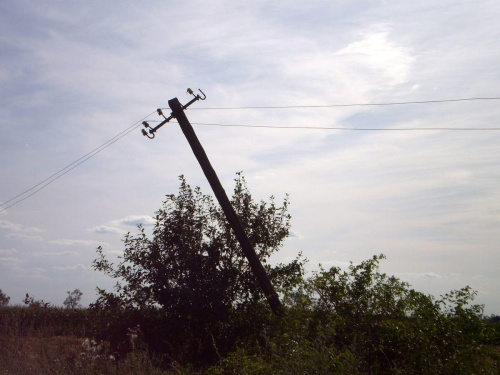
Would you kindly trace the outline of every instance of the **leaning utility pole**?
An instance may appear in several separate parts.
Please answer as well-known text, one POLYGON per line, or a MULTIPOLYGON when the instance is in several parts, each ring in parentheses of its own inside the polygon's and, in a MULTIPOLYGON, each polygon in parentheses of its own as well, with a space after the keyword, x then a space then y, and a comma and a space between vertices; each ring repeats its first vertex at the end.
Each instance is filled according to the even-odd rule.
POLYGON ((203 95, 203 99, 200 95, 196 95, 189 89, 187 91, 195 97, 190 102, 183 106, 180 103, 177 98, 172 99, 167 102, 172 111, 171 115, 168 119, 163 115, 162 111, 158 108, 158 114, 164 117, 164 121, 154 128, 152 128, 145 122, 143 123, 145 127, 150 129, 149 133, 152 137, 144 129, 142 134, 150 138, 154 138, 154 133, 162 126, 173 118, 176 118, 194 153, 216 197, 220 204, 249 263, 253 273, 260 285, 274 314, 277 315, 282 315, 282 305, 276 292, 268 277, 266 272, 253 247, 217 176, 205 152, 184 112, 187 107, 198 100, 204 100, 207 96, 200 90, 203 95))

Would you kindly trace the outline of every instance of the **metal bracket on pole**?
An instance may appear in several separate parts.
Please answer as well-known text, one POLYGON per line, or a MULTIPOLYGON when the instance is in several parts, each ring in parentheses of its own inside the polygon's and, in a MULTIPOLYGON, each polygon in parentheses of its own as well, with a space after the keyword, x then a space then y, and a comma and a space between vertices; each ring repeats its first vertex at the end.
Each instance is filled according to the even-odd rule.
MULTIPOLYGON (((163 117, 165 119, 161 123, 154 127, 151 127, 148 122, 144 121, 143 120, 142 125, 146 128, 142 130, 143 136, 147 136, 149 139, 153 139, 155 136, 155 132, 164 125, 175 117, 172 115, 167 118, 163 113, 162 109, 158 107, 157 111, 158 115, 163 117), (145 129, 149 129, 148 131, 145 129)), ((186 92, 195 97, 182 107, 185 111, 190 105, 199 100, 205 100, 206 96, 200 88, 199 90, 203 97, 198 94, 194 94, 192 89, 188 88, 186 92)))

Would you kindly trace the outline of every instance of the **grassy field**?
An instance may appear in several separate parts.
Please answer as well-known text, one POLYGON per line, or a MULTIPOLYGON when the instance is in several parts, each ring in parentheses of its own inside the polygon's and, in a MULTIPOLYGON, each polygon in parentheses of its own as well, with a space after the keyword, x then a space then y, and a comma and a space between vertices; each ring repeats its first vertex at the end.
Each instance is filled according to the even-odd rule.
MULTIPOLYGON (((284 374, 307 373, 312 360, 317 361, 327 357, 343 366, 333 373, 346 374, 359 374, 355 365, 348 367, 357 359, 349 357, 349 353, 341 354, 332 359, 331 354, 321 348, 297 348, 288 353, 275 352, 272 357, 251 353, 244 347, 222 358, 212 366, 207 366, 203 368, 192 366, 188 363, 181 364, 167 352, 157 355, 151 354, 146 345, 146 338, 140 327, 136 325, 137 316, 110 316, 103 312, 99 313, 85 309, 69 310, 58 308, 30 308, 13 306, 0 308, 0 374, 27 374, 31 375, 60 374, 154 374, 266 374, 280 373, 284 374)), ((500 374, 500 345, 489 345, 485 350, 491 354, 483 358, 489 362, 486 373, 482 370, 476 373, 500 374)), ((388 373, 401 374, 408 372, 394 370, 388 373)))
POLYGON ((112 319, 103 315, 99 316, 87 310, 67 310, 55 308, 2 307, 0 311, 0 374, 25 374, 30 375, 61 374, 118 374, 122 375, 135 374, 184 374, 189 372, 181 370, 174 361, 166 362, 149 354, 133 327, 125 331, 121 337, 122 342, 113 343, 102 336, 112 319))

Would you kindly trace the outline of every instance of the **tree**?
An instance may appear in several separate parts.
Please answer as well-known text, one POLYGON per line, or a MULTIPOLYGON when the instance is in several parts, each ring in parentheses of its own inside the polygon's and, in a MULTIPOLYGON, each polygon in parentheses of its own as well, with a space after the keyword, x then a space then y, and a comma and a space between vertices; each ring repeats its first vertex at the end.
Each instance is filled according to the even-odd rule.
POLYGON ((64 307, 67 309, 74 309, 81 308, 81 306, 80 302, 83 294, 79 289, 75 289, 73 292, 67 291, 67 296, 63 303, 64 307))
MULTIPOLYGON (((124 239, 125 248, 123 256, 117 266, 108 261, 101 246, 97 249, 99 256, 93 263, 94 268, 118 280, 114 294, 98 288, 99 297, 93 307, 131 309, 160 309, 170 318, 178 321, 177 328, 189 326, 189 332, 205 332, 207 328, 228 320, 231 312, 259 305, 264 299, 258 284, 222 210, 209 195, 204 195, 199 187, 192 189, 181 175, 179 195, 168 195, 162 207, 156 214, 152 237, 148 238, 143 227, 139 226, 139 234, 135 236, 128 233, 124 239)), ((288 286, 297 282, 303 274, 303 260, 298 257, 290 263, 272 266, 267 263, 270 255, 279 250, 289 233, 290 216, 287 212, 289 197, 285 198, 281 206, 276 205, 272 196, 269 202, 254 202, 243 176, 238 173, 231 202, 257 254, 267 271, 272 283, 277 287, 288 286)))
POLYGON ((23 299, 24 304, 30 307, 40 308, 41 307, 46 308, 51 307, 51 303, 50 302, 46 302, 42 300, 35 300, 35 298, 27 293, 26 294, 24 301, 23 299))
POLYGON ((472 304, 476 293, 468 286, 448 293, 438 299, 412 289, 409 284, 379 271, 379 260, 386 258, 381 254, 358 264, 351 264, 347 271, 337 267, 317 271, 298 288, 285 293, 285 305, 289 311, 287 331, 279 339, 284 348, 292 347, 295 360, 312 368, 313 364, 325 366, 318 373, 333 371, 339 363, 325 361, 325 355, 347 359, 343 364, 355 367, 352 373, 389 373, 430 374, 487 373, 480 371, 489 361, 482 345, 491 341, 482 318, 483 306, 472 304))
POLYGON ((8 305, 10 300, 10 296, 9 298, 0 288, 0 307, 3 307, 8 305))

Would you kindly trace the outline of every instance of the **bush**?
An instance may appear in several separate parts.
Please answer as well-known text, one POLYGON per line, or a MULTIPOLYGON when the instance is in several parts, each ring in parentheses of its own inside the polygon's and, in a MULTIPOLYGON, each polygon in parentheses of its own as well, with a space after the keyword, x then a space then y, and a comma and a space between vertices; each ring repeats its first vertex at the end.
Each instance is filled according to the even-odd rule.
POLYGON ((10 300, 10 296, 9 298, 0 288, 0 307, 3 307, 8 305, 10 300))
POLYGON ((83 294, 79 289, 75 289, 73 292, 67 291, 67 296, 63 303, 63 306, 68 309, 72 309, 81 308, 81 306, 80 302, 83 294))
MULTIPOLYGON (((260 308, 265 298, 222 210, 209 195, 204 195, 199 188, 192 189, 181 175, 179 195, 169 195, 156 215, 152 239, 148 238, 140 225, 138 235, 127 234, 124 239, 125 247, 123 258, 116 266, 108 261, 102 248, 98 248, 99 258, 94 261, 95 269, 119 280, 114 293, 99 289, 99 298, 91 307, 101 310, 131 310, 159 315, 163 325, 168 327, 160 341, 166 342, 177 352, 189 353, 192 360, 209 363, 217 359, 217 355, 212 345, 213 337, 217 339, 220 352, 225 353, 234 349, 234 341, 238 335, 230 324, 233 315, 240 312, 260 308)), ((260 260, 264 265, 273 284, 277 287, 291 286, 300 281, 303 273, 303 262, 299 257, 290 263, 272 266, 267 263, 268 258, 280 248, 289 231, 288 199, 277 207, 272 196, 269 202, 255 203, 242 176, 238 173, 231 202, 260 260)))
POLYGON ((321 269, 298 287, 283 291, 287 314, 283 320, 274 320, 268 317, 266 325, 256 328, 232 355, 226 357, 211 371, 223 373, 242 373, 311 374, 477 374, 498 374, 498 355, 485 345, 490 341, 486 323, 482 318, 482 306, 471 304, 476 294, 468 287, 451 292, 437 299, 414 290, 406 283, 394 277, 379 272, 379 261, 384 256, 375 256, 357 265, 352 264, 346 272, 335 266, 328 270, 321 269))
POLYGON ((289 231, 288 199, 277 207, 272 196, 269 202, 254 203, 243 176, 237 175, 232 203, 260 259, 283 300, 285 312, 283 317, 273 316, 220 207, 198 188, 192 189, 182 177, 178 196, 170 195, 156 215, 152 238, 148 237, 141 226, 137 235, 126 234, 124 255, 116 266, 108 261, 102 248, 98 248, 99 257, 94 262, 94 268, 118 280, 114 293, 99 289, 99 297, 92 307, 100 316, 111 317, 100 333, 117 348, 129 328, 139 326, 150 352, 165 354, 170 364, 179 362, 210 374, 473 374, 498 374, 498 357, 491 345, 495 341, 487 322, 482 318, 483 306, 472 304, 476 293, 468 287, 448 293, 438 299, 412 289, 409 284, 379 271, 379 263, 385 256, 376 256, 343 270, 338 267, 321 268, 309 278, 304 278, 304 260, 298 257, 289 264, 267 265, 268 256, 279 250, 289 231))

